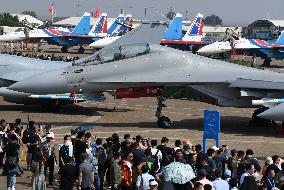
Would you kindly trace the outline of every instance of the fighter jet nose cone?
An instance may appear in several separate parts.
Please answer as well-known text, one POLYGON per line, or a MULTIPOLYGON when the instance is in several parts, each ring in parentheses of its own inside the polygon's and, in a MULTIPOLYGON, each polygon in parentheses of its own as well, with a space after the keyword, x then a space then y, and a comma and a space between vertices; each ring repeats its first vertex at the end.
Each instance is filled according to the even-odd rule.
POLYGON ((51 71, 46 73, 40 74, 35 75, 29 78, 19 81, 8 87, 8 89, 12 90, 17 91, 35 94, 39 94, 60 93, 65 93, 67 88, 67 79, 66 81, 64 70, 59 70, 57 71, 51 71))

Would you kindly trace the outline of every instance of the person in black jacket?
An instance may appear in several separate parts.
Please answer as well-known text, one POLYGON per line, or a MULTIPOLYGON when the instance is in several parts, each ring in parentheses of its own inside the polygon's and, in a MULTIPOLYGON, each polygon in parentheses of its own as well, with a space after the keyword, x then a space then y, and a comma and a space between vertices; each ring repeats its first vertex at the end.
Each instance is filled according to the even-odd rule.
POLYGON ((247 151, 246 149, 246 155, 244 159, 255 166, 255 170, 258 172, 262 171, 261 170, 261 167, 257 159, 253 157, 254 153, 252 149, 248 149, 247 151))
POLYGON ((72 157, 68 157, 64 160, 66 161, 65 165, 62 165, 60 169, 59 174, 61 175, 60 180, 60 185, 59 189, 62 190, 72 190, 74 185, 74 183, 76 179, 76 168, 72 163, 71 165, 72 159, 72 157))

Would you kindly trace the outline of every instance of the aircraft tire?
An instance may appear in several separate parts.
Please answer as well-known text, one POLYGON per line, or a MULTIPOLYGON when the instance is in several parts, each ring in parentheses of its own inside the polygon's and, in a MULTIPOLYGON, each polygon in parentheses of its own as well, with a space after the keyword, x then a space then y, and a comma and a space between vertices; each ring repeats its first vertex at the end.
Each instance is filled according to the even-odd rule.
POLYGON ((85 50, 82 46, 78 49, 78 53, 80 54, 84 54, 85 50))
POLYGON ((68 47, 66 46, 62 46, 61 51, 63 53, 68 53, 68 47))
POLYGON ((172 122, 171 122, 170 118, 169 118, 165 116, 161 116, 160 118, 159 116, 157 123, 158 127, 163 128, 170 128, 172 126, 172 122))

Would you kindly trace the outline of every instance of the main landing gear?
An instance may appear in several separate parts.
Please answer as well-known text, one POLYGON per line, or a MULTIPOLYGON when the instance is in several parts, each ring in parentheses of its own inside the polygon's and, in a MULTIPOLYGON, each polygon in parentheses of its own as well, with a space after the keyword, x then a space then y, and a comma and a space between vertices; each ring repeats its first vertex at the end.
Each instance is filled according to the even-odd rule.
POLYGON ((161 95, 157 97, 158 103, 156 113, 155 115, 157 118, 158 119, 157 122, 158 127, 165 128, 170 128, 172 126, 172 122, 171 122, 170 118, 163 115, 162 114, 162 108, 167 106, 164 103, 164 102, 166 99, 166 98, 163 94, 162 92, 161 95))
POLYGON ((68 47, 66 46, 62 46, 61 51, 63 53, 68 53, 68 47))

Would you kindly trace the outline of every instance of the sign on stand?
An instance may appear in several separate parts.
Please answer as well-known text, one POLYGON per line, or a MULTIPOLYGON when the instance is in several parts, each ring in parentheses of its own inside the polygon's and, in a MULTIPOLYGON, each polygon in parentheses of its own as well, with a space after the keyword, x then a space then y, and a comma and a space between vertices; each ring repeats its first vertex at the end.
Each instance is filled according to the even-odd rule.
POLYGON ((203 152, 206 153, 206 143, 207 139, 216 141, 216 147, 219 147, 220 135, 220 112, 216 111, 208 110, 204 110, 204 126, 203 143, 203 152))

